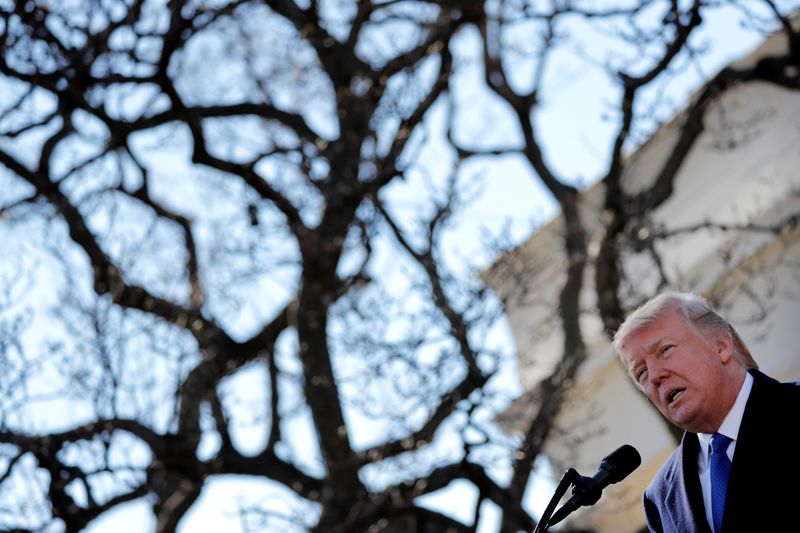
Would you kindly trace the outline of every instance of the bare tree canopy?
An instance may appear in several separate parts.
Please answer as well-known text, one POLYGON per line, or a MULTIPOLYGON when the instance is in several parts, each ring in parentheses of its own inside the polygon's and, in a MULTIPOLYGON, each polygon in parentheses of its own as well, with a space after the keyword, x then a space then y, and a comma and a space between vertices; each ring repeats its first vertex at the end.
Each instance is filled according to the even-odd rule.
MULTIPOLYGON (((448 0, 316 1, 0 0, 0 369, 0 528, 20 531, 81 530, 112 508, 143 498, 152 508, 158 532, 174 531, 213 478, 234 474, 268 482, 289 506, 243 505, 242 529, 345 531, 475 531, 485 500, 502 510, 502 531, 531 530, 536 521, 523 507, 533 465, 585 350, 579 319, 588 263, 593 264, 598 309, 608 330, 615 330, 625 313, 626 287, 618 259, 623 251, 647 253, 658 233, 643 233, 650 212, 670 197, 674 177, 701 132, 713 100, 737 84, 759 81, 800 90, 800 35, 790 16, 796 4, 777 2, 554 2, 448 0), (513 353, 492 335, 503 309, 475 274, 492 251, 472 265, 448 249, 460 214, 480 191, 465 163, 482 159, 488 166, 506 156, 517 157, 563 212, 563 283, 555 316, 564 336, 560 364, 540 386, 541 405, 522 436, 504 436, 491 421, 510 400, 495 376, 513 353), (553 73, 567 53, 609 76, 614 100, 609 105, 614 132, 595 172, 605 183, 605 224, 598 249, 590 254, 579 176, 565 176, 551 160, 536 121, 558 87, 553 73), (681 134, 647 191, 631 193, 622 184, 627 154, 684 103, 662 99, 670 83, 706 53, 693 36, 722 11, 760 36, 783 31, 786 45, 751 67, 726 68, 703 82, 682 116, 681 134), (472 523, 463 523, 418 501, 457 480, 468 481, 478 492, 472 523), (487 109, 500 109, 512 132, 461 126, 487 109), (595 33, 610 42, 605 57, 576 46, 570 31, 595 33), (421 182, 414 214, 391 201, 398 186, 421 182), (447 148, 447 162, 422 155, 434 141, 447 148), (493 470, 503 463, 511 476, 500 480, 493 470)), ((764 230, 779 231, 796 223, 796 217, 764 230)))

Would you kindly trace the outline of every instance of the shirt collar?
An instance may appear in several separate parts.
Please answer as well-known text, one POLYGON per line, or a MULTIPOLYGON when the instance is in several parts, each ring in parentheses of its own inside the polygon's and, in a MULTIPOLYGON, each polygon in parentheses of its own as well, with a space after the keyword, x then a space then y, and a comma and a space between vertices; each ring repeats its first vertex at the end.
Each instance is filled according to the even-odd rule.
MULTIPOLYGON (((747 401, 753 384, 753 376, 748 372, 737 396, 736 400, 717 431, 718 432, 730 438, 735 442, 737 439, 747 401)), ((707 458, 712 434, 702 433, 697 434, 702 453, 700 454, 704 461, 707 458)))

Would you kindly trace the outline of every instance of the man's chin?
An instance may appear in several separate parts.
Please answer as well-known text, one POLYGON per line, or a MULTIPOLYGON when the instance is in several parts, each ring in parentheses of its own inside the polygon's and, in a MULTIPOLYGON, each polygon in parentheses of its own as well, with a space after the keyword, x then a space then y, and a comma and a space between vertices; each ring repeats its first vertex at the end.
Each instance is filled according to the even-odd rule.
POLYGON ((664 417, 672 424, 686 431, 694 431, 688 428, 696 417, 694 411, 687 405, 682 404, 677 406, 668 406, 663 409, 659 409, 664 417))
POLYGON ((668 418, 672 424, 686 431, 697 432, 692 427, 696 417, 694 412, 685 406, 680 407, 670 411, 668 418))

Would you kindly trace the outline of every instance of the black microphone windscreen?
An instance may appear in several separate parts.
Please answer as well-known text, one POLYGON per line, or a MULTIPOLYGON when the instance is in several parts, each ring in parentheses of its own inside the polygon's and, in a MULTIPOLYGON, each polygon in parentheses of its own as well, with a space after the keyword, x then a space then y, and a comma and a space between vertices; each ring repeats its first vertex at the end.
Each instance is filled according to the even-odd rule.
POLYGON ((641 464, 641 457, 637 450, 632 446, 627 444, 620 447, 602 460, 601 467, 609 471, 609 479, 610 483, 617 483, 626 477, 641 464))

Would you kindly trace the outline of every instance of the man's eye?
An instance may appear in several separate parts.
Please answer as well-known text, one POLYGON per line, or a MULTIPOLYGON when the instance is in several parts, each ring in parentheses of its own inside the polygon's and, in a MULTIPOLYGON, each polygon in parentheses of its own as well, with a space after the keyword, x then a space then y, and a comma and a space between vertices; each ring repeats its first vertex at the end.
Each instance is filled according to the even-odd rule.
POLYGON ((641 368, 637 370, 635 375, 637 382, 641 383, 643 378, 645 377, 647 371, 646 367, 641 367, 641 368))
POLYGON ((676 345, 669 344, 664 346, 663 346, 660 351, 661 354, 663 354, 667 353, 670 349, 674 347, 676 345))

